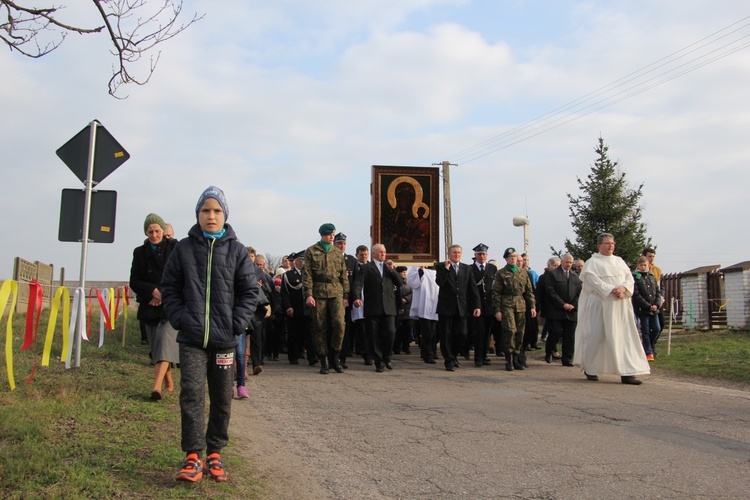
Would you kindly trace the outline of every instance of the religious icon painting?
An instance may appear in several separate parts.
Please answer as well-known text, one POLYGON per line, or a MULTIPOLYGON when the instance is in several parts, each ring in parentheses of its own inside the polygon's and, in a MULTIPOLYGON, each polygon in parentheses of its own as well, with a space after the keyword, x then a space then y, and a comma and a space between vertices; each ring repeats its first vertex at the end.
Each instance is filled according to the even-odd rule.
POLYGON ((438 258, 439 248, 439 168, 429 167, 373 166, 371 190, 372 200, 372 244, 381 243, 385 245, 389 259, 403 263, 434 263, 438 258))

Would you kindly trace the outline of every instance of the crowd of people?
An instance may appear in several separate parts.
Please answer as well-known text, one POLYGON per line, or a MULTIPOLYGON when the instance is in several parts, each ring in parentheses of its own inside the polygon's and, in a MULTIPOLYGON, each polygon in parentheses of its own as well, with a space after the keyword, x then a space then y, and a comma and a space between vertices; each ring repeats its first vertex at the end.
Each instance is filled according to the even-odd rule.
POLYGON ((580 365, 587 379, 594 381, 602 374, 617 374, 624 384, 640 385, 637 375, 648 373, 661 325, 660 270, 653 264, 655 251, 645 249, 634 273, 614 252, 614 236, 604 233, 597 240, 598 251, 585 262, 569 254, 550 258, 541 276, 531 269, 526 255, 509 246, 502 254, 504 265, 488 258, 488 245, 476 244, 471 265, 464 263, 461 245, 449 246, 446 260, 429 266, 395 266, 382 243, 357 247, 353 256, 347 253, 347 237, 330 223, 320 225, 318 241, 301 251, 284 256, 278 269, 267 269, 265 257, 239 241, 228 221, 229 211, 224 192, 212 185, 201 194, 195 210, 197 222, 182 241, 174 240, 172 227, 156 214, 149 214, 144 222, 145 242, 134 250, 130 284, 138 298, 138 316, 155 371, 151 399, 159 400, 175 391, 171 370, 178 365, 181 371, 179 396, 182 419, 182 447, 187 457, 176 479, 193 482, 205 476, 221 482, 228 478, 220 452, 227 443, 231 398, 248 399, 247 374, 260 375, 267 360, 278 361, 283 355, 291 365, 319 365, 319 374, 343 373, 355 355, 378 373, 394 369, 393 354, 411 354, 414 345, 425 364, 436 364, 440 358, 446 371, 453 372, 471 359, 478 369, 492 364, 491 354, 504 360, 507 372, 528 369, 527 352, 541 348, 539 339, 543 340, 547 364, 559 359, 565 367, 580 365), (205 410, 206 384, 209 396, 208 425, 205 410))

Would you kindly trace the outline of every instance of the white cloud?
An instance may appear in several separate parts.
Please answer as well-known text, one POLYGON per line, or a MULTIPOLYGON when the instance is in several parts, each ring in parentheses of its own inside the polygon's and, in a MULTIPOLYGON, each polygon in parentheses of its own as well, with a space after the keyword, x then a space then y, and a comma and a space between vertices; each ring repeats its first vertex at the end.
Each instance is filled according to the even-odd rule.
MULTIPOLYGON (((183 235, 194 222, 194 205, 201 190, 213 183, 227 191, 233 225, 243 241, 273 255, 301 249, 315 240, 320 222, 332 221, 350 237, 350 246, 369 242, 370 164, 428 165, 481 143, 590 92, 737 20, 739 1, 717 10, 713 2, 571 2, 565 15, 552 18, 537 7, 522 3, 501 7, 480 2, 278 2, 261 6, 239 1, 188 3, 207 17, 165 45, 156 73, 148 86, 126 89, 131 97, 121 102, 106 96, 106 74, 112 62, 101 39, 69 38, 57 53, 35 62, 12 55, 0 58, 0 107, 9 118, 0 123, 0 170, 5 178, 0 192, 5 208, 19 213, 34 231, 8 240, 0 254, 0 276, 10 277, 13 256, 53 262, 76 277, 81 245, 56 242, 60 189, 81 186, 53 152, 94 118, 98 118, 133 156, 99 186, 119 192, 116 243, 94 246, 89 257, 89 278, 127 278, 133 247, 143 242, 142 220, 151 210, 161 214, 183 235), (489 9, 502 10, 504 24, 522 25, 529 38, 506 37, 484 18, 489 9)), ((750 53, 745 50, 622 102, 471 162, 462 160, 451 176, 454 239, 469 249, 482 240, 495 256, 508 245, 520 246, 522 231, 509 223, 513 215, 527 212, 532 220, 532 258, 538 267, 547 259, 549 244, 559 247, 565 237, 572 237, 565 193, 577 193, 576 176, 585 177, 595 158, 593 149, 600 133, 634 184, 644 182, 645 218, 659 248, 659 261, 666 272, 712 263, 727 265, 743 260, 749 237, 725 216, 742 206, 750 149, 743 135, 749 121, 746 90, 750 53), (725 243, 731 230, 734 244, 725 243)), ((5 235, 16 235, 14 219, 1 222, 5 235)))

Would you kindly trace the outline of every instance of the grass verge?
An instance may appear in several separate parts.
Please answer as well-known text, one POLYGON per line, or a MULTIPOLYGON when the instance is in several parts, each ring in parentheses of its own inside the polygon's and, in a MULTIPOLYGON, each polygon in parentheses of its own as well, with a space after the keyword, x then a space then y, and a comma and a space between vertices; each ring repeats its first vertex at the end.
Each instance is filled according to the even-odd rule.
MULTIPOLYGON (((31 372, 35 359, 40 361, 48 319, 46 311, 41 318, 36 350, 19 351, 23 341, 25 315, 15 315, 13 350, 16 389, 11 392, 7 378, 5 356, 0 363, 0 494, 4 498, 187 498, 191 497, 218 498, 258 497, 259 486, 252 478, 250 465, 242 453, 230 444, 223 454, 230 467, 230 481, 221 484, 206 480, 193 484, 178 483, 174 479, 184 456, 180 446, 180 414, 177 396, 166 396, 162 401, 154 402, 149 399, 154 370, 148 364, 148 347, 140 345, 140 329, 132 309, 122 348, 122 317, 113 331, 106 333, 104 345, 98 349, 98 329, 92 333, 92 341, 81 346, 81 367, 67 370, 60 361, 61 345, 61 328, 58 324, 49 367, 37 367, 36 375, 29 385, 24 384, 31 372)), ((1 321, 4 345, 6 317, 1 321)), ((179 380, 179 369, 174 377, 179 380)))
POLYGON ((654 370, 726 382, 732 382, 750 385, 750 331, 686 331, 672 336, 672 345, 671 354, 667 356, 667 333, 663 331, 657 345, 658 356, 652 364, 654 370))

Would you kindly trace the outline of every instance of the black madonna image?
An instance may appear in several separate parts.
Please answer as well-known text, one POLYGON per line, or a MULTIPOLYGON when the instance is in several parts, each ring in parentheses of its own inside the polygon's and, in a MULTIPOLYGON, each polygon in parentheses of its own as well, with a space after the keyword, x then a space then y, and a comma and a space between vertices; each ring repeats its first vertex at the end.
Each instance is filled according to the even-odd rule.
POLYGON ((426 167, 397 167, 373 166, 372 198, 373 202, 373 243, 383 243, 392 259, 402 261, 435 261, 438 253, 438 215, 439 209, 438 196, 438 169, 426 167))

